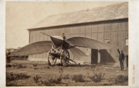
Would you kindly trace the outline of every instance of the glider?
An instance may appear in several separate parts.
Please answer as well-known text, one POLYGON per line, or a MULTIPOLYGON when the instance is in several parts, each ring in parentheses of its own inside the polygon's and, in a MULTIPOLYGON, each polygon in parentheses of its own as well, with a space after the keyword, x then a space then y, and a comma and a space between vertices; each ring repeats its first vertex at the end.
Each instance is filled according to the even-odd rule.
POLYGON ((70 55, 68 50, 70 50, 71 53, 77 58, 79 58, 83 56, 87 56, 86 55, 84 52, 77 48, 78 47, 94 49, 109 49, 113 47, 113 46, 110 45, 106 43, 98 41, 98 40, 93 39, 85 37, 73 37, 66 39, 67 38, 63 35, 64 36, 51 36, 47 34, 41 32, 41 33, 46 35, 50 37, 51 41, 40 41, 33 43, 27 45, 17 50, 10 54, 10 56, 24 56, 36 54, 40 54, 46 52, 48 52, 48 64, 51 65, 55 65, 58 58, 59 60, 60 58, 60 61, 62 65, 66 65, 70 64, 70 61, 74 62, 74 61, 70 59, 70 55))

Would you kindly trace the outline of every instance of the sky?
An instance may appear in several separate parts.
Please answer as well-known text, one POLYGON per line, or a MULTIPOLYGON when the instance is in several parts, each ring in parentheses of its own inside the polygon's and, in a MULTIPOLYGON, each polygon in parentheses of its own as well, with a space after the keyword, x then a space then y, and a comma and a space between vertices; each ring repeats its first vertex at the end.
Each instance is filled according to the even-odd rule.
POLYGON ((29 44, 29 34, 27 29, 31 28, 32 27, 40 21, 47 17, 47 16, 57 14, 69 12, 72 12, 82 10, 91 9, 93 8, 105 6, 115 4, 120 3, 122 2, 96 2, 90 1, 90 2, 85 1, 71 2, 66 2, 58 1, 60 2, 48 1, 50 2, 42 1, 36 1, 32 2, 26 1, 7 1, 6 4, 6 22, 5 26, 6 30, 5 29, 6 37, 6 48, 15 48, 22 47, 28 44, 29 44))

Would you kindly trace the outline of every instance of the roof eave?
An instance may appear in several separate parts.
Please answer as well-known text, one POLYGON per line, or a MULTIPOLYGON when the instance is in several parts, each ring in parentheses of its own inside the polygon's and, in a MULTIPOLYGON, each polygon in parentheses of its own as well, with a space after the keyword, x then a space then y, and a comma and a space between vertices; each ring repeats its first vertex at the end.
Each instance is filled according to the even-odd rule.
POLYGON ((67 26, 78 25, 92 23, 96 23, 110 21, 117 20, 128 19, 128 15, 127 17, 115 19, 102 20, 98 21, 89 22, 75 23, 69 24, 55 25, 51 26, 41 27, 32 28, 26 29, 29 31, 41 29, 47 29, 57 27, 67 26))

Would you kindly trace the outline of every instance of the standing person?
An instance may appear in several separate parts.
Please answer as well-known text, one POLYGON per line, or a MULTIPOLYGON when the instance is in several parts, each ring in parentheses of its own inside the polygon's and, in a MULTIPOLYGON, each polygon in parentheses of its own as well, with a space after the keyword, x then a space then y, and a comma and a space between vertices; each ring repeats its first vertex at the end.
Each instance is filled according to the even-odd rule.
POLYGON ((63 40, 67 39, 66 38, 63 32, 62 38, 63 36, 63 40))
POLYGON ((66 38, 64 34, 64 32, 62 36, 64 41, 63 42, 62 47, 66 47, 66 41, 65 43, 66 38))
POLYGON ((120 51, 118 47, 117 50, 119 54, 119 58, 121 70, 125 69, 124 68, 124 63, 123 65, 124 59, 124 54, 122 49, 120 53, 120 51))

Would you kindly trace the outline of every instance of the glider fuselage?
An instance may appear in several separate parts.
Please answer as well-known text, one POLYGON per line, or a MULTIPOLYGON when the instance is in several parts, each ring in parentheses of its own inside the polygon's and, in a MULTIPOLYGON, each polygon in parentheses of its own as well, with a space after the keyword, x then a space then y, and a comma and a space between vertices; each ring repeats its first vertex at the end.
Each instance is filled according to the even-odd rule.
POLYGON ((69 43, 64 40, 62 36, 52 36, 50 37, 53 43, 53 45, 55 48, 62 47, 62 49, 68 49, 73 47, 73 46, 69 44, 69 43))

